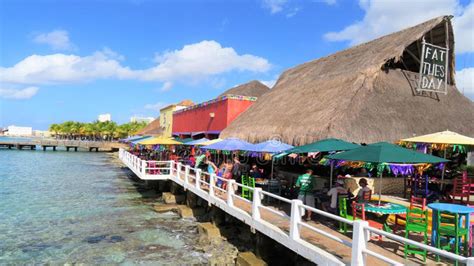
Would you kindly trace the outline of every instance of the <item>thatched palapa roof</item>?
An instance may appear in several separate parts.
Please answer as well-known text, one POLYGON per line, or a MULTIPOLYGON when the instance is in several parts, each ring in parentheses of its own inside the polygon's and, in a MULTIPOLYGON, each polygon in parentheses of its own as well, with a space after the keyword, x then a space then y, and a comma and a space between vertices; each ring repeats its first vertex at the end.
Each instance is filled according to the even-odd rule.
POLYGON ((264 94, 270 91, 270 88, 260 82, 256 80, 254 80, 247 83, 239 85, 228 90, 224 92, 217 97, 219 97, 227 95, 236 95, 245 96, 256 97, 260 97, 264 94))
POLYGON ((137 133, 137 135, 144 135, 157 136, 162 134, 163 132, 163 130, 161 126, 160 125, 160 121, 159 116, 158 118, 154 120, 137 133))
POLYGON ((454 79, 454 39, 452 27, 449 17, 439 17, 418 25, 295 67, 284 72, 280 77, 272 90, 259 98, 257 102, 230 124, 221 134, 221 138, 236 137, 253 142, 258 142, 273 138, 281 138, 284 142, 296 145, 304 144, 330 137, 356 142, 396 141, 402 138, 441 131, 448 129, 469 136, 474 136, 474 103, 463 95, 456 89, 454 79), (427 42, 445 47, 446 35, 449 39, 449 48, 448 95, 423 92, 417 92, 415 88, 418 78, 419 64, 418 59, 421 53, 420 43, 423 36, 427 42))

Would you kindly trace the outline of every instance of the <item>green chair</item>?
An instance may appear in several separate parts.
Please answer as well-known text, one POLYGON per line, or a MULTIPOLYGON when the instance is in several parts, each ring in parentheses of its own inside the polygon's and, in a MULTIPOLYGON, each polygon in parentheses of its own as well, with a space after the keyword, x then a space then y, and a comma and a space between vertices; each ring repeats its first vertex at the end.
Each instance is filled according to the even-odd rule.
MULTIPOLYGON (((461 243, 461 239, 464 238, 463 252, 467 255, 468 249, 468 240, 469 228, 464 225, 465 223, 461 221, 462 215, 455 213, 437 212, 438 230, 438 234, 436 240, 436 247, 445 250, 452 251, 451 240, 454 240, 454 253, 459 255, 459 248, 461 243), (441 240, 444 236, 447 241, 443 246, 441 240)), ((439 256, 437 256, 437 260, 439 261, 439 256)), ((456 260, 456 265, 458 264, 456 260)))
MULTIPOLYGON (((406 218, 405 216, 406 221, 405 228, 405 238, 409 238, 410 233, 416 233, 423 234, 423 243, 426 244, 428 239, 428 211, 417 208, 407 209, 406 218)), ((423 256, 423 261, 426 262, 427 251, 423 249, 417 248, 416 246, 405 244, 404 247, 404 254, 405 260, 409 254, 418 254, 423 256)))
MULTIPOLYGON (((340 216, 349 220, 353 220, 353 216, 348 214, 348 210, 347 206, 348 202, 348 198, 343 196, 339 197, 338 198, 338 202, 339 216, 340 216)), ((348 227, 347 223, 339 222, 339 231, 342 233, 346 234, 347 232, 347 227, 348 227)))
POLYGON ((243 175, 241 177, 241 182, 244 187, 242 187, 242 192, 241 196, 245 199, 249 199, 250 197, 250 190, 245 186, 249 186, 249 178, 247 176, 243 175))
MULTIPOLYGON (((255 188, 255 178, 251 177, 248 177, 248 186, 252 188, 255 188)), ((249 189, 249 198, 247 199, 252 200, 253 196, 253 189, 249 189)))

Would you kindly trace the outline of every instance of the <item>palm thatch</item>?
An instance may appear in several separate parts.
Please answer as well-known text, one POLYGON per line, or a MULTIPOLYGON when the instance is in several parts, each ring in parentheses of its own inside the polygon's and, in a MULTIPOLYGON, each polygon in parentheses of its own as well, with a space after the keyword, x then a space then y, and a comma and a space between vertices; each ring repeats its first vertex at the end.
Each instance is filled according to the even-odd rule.
POLYGON ((139 135, 143 135, 154 136, 158 136, 162 134, 164 130, 163 129, 160 125, 160 121, 159 116, 158 118, 154 120, 136 134, 139 135))
POLYGON ((227 95, 236 95, 254 97, 260 97, 264 94, 270 91, 270 88, 260 82, 256 80, 254 80, 249 82, 232 88, 226 91, 218 96, 219 97, 227 95))
POLYGON ((228 126, 221 134, 221 138, 235 137, 252 142, 258 142, 277 137, 288 143, 299 145, 326 138, 339 138, 355 142, 395 141, 405 137, 436 132, 448 129, 470 136, 474 136, 474 103, 463 95, 456 89, 454 79, 454 38, 450 17, 439 17, 421 24, 301 65, 288 70, 283 73, 272 90, 262 97, 228 126), (449 47, 448 95, 415 91, 418 75, 420 50, 420 42, 423 37, 431 43, 444 47, 448 35, 449 47))

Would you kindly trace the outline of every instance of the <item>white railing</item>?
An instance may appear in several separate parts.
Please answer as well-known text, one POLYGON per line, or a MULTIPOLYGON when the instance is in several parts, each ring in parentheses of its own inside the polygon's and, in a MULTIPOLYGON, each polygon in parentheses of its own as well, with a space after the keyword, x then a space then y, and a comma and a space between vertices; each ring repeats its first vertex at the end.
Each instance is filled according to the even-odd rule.
POLYGON ((253 230, 257 230, 282 244, 307 259, 319 265, 344 265, 345 263, 337 257, 305 240, 300 233, 303 228, 337 242, 352 249, 350 265, 367 265, 366 260, 368 255, 383 261, 390 265, 403 265, 403 264, 367 248, 371 233, 380 235, 401 243, 411 245, 448 259, 457 261, 470 266, 474 266, 474 257, 467 258, 390 233, 370 227, 367 221, 359 220, 352 221, 305 205, 299 200, 290 200, 274 194, 264 191, 260 188, 252 188, 221 177, 203 172, 199 169, 193 169, 180 163, 176 163, 172 161, 145 161, 120 148, 119 157, 139 178, 146 180, 171 180, 189 190, 198 196, 206 200, 210 205, 214 205, 249 225, 253 230), (316 227, 309 223, 303 222, 301 218, 306 210, 339 222, 345 223, 353 227, 352 239, 351 241, 316 227), (291 205, 291 211, 289 216, 284 212, 269 206, 263 206, 262 201, 263 197, 270 197, 281 202, 291 205), (268 214, 288 222, 289 232, 267 221, 268 214), (241 195, 237 195, 235 190, 240 187, 248 189, 252 195, 252 200, 245 199, 241 195), (215 185, 218 183, 226 184, 226 188, 215 185))

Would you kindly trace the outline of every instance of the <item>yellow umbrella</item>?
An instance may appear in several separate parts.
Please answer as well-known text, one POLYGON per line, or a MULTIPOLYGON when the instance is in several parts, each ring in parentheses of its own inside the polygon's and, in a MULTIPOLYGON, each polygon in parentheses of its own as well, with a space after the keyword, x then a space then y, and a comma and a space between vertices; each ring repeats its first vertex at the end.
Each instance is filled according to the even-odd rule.
POLYGON ((182 144, 182 143, 171 138, 164 138, 157 137, 149 139, 148 139, 138 142, 138 144, 145 145, 178 145, 182 144))
MULTIPOLYGON (((474 145, 474 138, 468 137, 448 130, 440 132, 431 134, 429 134, 410 138, 402 139, 401 142, 426 143, 439 144, 444 151, 444 158, 446 158, 446 150, 449 145, 474 145)), ((444 180, 445 172, 445 165, 442 172, 442 180, 444 180)), ((443 185, 440 186, 443 187, 443 185)))
POLYGON ((410 138, 403 139, 401 140, 405 142, 426 143, 446 144, 449 145, 474 145, 474 138, 469 137, 453 132, 447 130, 447 131, 424 135, 410 138))
POLYGON ((201 146, 205 146, 209 145, 222 141, 222 139, 214 139, 212 140, 211 140, 197 144, 197 145, 201 146))

